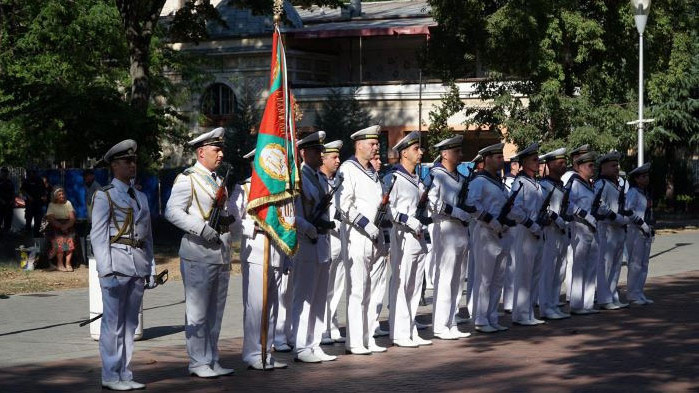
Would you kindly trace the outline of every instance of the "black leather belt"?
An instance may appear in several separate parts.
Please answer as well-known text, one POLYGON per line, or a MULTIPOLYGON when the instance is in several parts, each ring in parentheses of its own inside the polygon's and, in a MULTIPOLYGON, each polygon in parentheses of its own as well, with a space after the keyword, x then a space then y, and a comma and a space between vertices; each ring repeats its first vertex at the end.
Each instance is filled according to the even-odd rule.
POLYGON ((112 243, 114 243, 131 246, 132 247, 142 249, 145 247, 145 241, 137 239, 123 238, 119 238, 112 243))

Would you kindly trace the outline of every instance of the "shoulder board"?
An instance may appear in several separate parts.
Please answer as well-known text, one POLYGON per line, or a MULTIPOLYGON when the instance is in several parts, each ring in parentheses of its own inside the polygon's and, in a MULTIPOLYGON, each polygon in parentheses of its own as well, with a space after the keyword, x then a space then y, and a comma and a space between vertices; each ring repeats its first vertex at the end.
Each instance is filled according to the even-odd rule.
POLYGON ((102 191, 106 192, 107 191, 115 187, 114 186, 113 184, 109 184, 109 185, 102 187, 101 190, 102 191))
POLYGON ((193 173, 195 173, 195 171, 193 167, 189 167, 189 168, 184 169, 182 173, 184 175, 189 175, 193 173))

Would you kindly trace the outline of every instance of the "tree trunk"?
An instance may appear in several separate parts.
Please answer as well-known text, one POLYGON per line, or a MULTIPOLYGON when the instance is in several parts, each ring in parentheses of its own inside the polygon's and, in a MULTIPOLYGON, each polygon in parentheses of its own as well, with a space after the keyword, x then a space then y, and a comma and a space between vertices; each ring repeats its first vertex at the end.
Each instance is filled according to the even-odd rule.
POLYGON ((143 113, 147 111, 151 92, 149 78, 150 42, 161 12, 166 0, 115 0, 121 16, 130 54, 130 75, 132 83, 130 102, 134 108, 143 113))

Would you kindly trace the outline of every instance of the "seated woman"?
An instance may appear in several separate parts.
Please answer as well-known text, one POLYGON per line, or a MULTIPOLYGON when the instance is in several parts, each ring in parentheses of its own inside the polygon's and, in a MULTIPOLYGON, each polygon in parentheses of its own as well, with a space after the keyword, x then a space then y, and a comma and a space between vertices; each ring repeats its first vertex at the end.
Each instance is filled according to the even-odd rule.
POLYGON ((64 189, 58 186, 52 193, 52 199, 47 211, 46 216, 52 231, 49 235, 50 245, 49 260, 55 256, 57 259, 57 269, 60 271, 74 271, 71 263, 72 255, 75 248, 74 238, 75 212, 70 201, 67 200, 64 189))

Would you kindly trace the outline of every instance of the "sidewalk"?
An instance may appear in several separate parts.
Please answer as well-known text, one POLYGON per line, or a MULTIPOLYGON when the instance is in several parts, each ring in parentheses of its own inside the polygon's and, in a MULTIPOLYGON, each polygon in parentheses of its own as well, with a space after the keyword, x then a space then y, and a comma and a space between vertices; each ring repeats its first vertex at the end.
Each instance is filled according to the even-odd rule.
MULTIPOLYGON (((699 232, 658 236, 653 246, 648 295, 657 302, 653 305, 553 322, 541 327, 513 327, 510 331, 493 335, 478 335, 459 341, 435 341, 435 345, 416 349, 390 348, 388 353, 369 356, 345 356, 343 346, 325 347, 327 352, 340 355, 338 361, 316 365, 293 363, 291 354, 278 354, 279 359, 290 363, 289 369, 263 373, 245 370, 240 358, 242 325, 239 277, 232 280, 220 346, 224 365, 236 367, 236 376, 207 381, 186 377, 186 355, 182 330, 183 312, 181 283, 175 282, 148 293, 145 306, 145 340, 137 343, 133 362, 136 378, 148 384, 148 391, 238 391, 283 389, 292 391, 443 390, 511 391, 682 391, 699 389, 699 337, 696 333, 699 310, 699 232)), ((88 310, 86 290, 75 290, 30 296, 15 296, 0 300, 0 392, 99 391, 100 365, 96 342, 90 339, 87 327, 80 328, 70 323, 86 318, 88 310)), ((424 330, 421 335, 431 338, 431 330, 424 330)), ((379 345, 388 345, 388 339, 379 339, 379 345)), ((431 317, 426 314, 419 318, 425 323, 431 317)), ((507 315, 503 320, 508 326, 511 319, 507 315)), ((420 310, 424 313, 431 312, 428 307, 420 310)))

